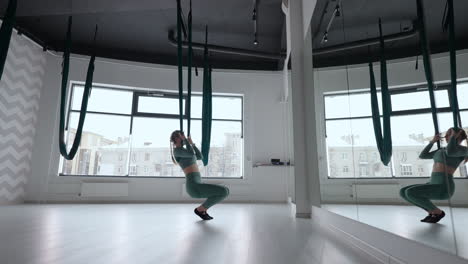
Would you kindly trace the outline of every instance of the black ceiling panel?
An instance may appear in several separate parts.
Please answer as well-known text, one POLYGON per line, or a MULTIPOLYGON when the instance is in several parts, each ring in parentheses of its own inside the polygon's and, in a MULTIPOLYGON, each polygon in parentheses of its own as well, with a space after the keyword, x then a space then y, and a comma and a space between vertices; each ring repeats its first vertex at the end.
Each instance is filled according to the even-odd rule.
MULTIPOLYGON (((177 65, 177 49, 168 41, 168 31, 176 29, 176 1, 166 0, 92 0, 82 1, 44 0, 23 0, 18 3, 17 27, 42 44, 53 50, 63 51, 68 16, 73 13, 73 23, 72 34, 73 42, 72 51, 77 54, 89 55, 93 46, 93 37, 95 25, 99 27, 96 45, 96 54, 102 57, 152 63, 177 65)), ((209 27, 209 43, 215 45, 275 54, 280 54, 284 29, 284 16, 281 9, 281 0, 258 0, 258 45, 253 45, 254 31, 252 16, 254 1, 250 0, 193 0, 193 41, 204 43, 205 25, 209 27)), ((278 70, 278 60, 267 59, 211 52, 211 61, 214 68, 278 70)), ((194 63, 198 66, 202 65, 202 51, 195 51, 194 63)), ((188 13, 189 0, 181 0, 185 17, 188 13)), ((0 0, 1 12, 6 8, 7 0, 0 0)))
MULTIPOLYGON (((54 50, 62 52, 68 16, 73 13, 73 52, 79 54, 90 54, 92 48, 94 27, 98 23, 99 29, 96 50, 98 56, 110 58, 152 63, 176 65, 177 48, 168 41, 168 32, 176 29, 176 0, 170 0, 28 0, 18 1, 18 10, 17 27, 36 40, 54 50)), ((193 0, 193 41, 203 43, 205 24, 209 27, 209 44, 279 55, 285 50, 285 27, 284 16, 281 10, 281 0, 258 0, 258 46, 253 45, 254 37, 252 15, 254 0, 193 0)), ((342 15, 335 19, 330 30, 327 43, 322 43, 322 38, 334 8, 340 0, 318 0, 311 24, 314 49, 318 49, 378 36, 378 19, 382 18, 384 35, 402 32, 416 19, 416 0, 342 0, 342 15)), ((447 35, 442 29, 442 21, 446 0, 424 0, 428 34, 432 53, 448 51, 447 35)), ((211 52, 213 68, 249 69, 258 70, 281 70, 282 62, 278 59, 269 59, 211 52)), ((322 67, 362 63, 378 60, 378 46, 362 48, 314 56, 314 67, 322 67)), ((414 37, 386 44, 386 53, 389 59, 403 58, 420 54, 418 35, 414 37)), ((455 8, 457 49, 468 48, 468 24, 465 20, 465 12, 468 8, 468 0, 454 0, 455 8)), ((195 51, 194 63, 198 66, 202 65, 202 51, 195 51)), ((182 0, 184 15, 188 13, 189 0, 182 0)), ((7 0, 0 0, 0 12, 3 13, 7 4, 7 0)))
MULTIPOLYGON (((380 0, 342 0, 342 15, 336 18, 333 22, 328 35, 328 40, 325 44, 321 42, 331 16, 339 0, 319 0, 315 9, 311 25, 311 32, 313 32, 313 49, 318 49, 368 38, 378 37, 378 19, 382 18, 383 31, 384 35, 404 32, 406 27, 411 24, 417 18, 416 7, 416 0, 394 0, 390 1, 380 0)), ((442 30, 442 23, 446 2, 445 0, 424 0, 427 33, 430 40, 431 53, 448 52, 448 40, 447 33, 442 30)), ((374 46, 337 52, 314 56, 314 67, 323 67, 364 63, 371 61, 377 61, 379 57, 379 45, 374 46)), ((417 33, 414 37, 386 44, 386 53, 387 59, 395 59, 420 55, 419 38, 417 33)), ((465 13, 468 9, 468 0, 454 0, 455 10, 455 25, 456 29, 457 49, 468 49, 468 24, 465 13)))

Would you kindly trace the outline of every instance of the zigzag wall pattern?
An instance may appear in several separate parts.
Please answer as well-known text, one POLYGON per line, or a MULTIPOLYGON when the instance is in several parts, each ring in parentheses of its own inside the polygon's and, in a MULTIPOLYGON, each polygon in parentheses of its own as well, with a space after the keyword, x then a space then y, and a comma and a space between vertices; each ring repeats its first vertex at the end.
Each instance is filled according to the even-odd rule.
POLYGON ((39 103, 46 63, 46 55, 41 49, 23 37, 13 33, 2 79, 0 83, 0 204, 5 203, 19 203, 23 201, 25 193, 24 189, 30 169, 31 163, 31 156, 39 103))

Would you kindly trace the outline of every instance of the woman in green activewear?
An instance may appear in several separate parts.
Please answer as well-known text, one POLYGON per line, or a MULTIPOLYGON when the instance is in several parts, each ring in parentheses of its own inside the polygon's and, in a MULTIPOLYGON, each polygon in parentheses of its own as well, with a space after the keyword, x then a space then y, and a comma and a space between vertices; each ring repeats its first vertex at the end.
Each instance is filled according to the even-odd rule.
POLYGON ((183 133, 183 132, 176 130, 171 135, 170 139, 172 144, 171 148, 172 152, 172 158, 175 163, 180 165, 186 176, 186 192, 193 198, 207 198, 207 200, 200 206, 194 209, 195 214, 204 220, 209 220, 214 219, 206 212, 209 208, 223 200, 229 195, 229 189, 226 187, 217 185, 201 183, 201 176, 197 164, 197 160, 202 160, 202 155, 198 149, 193 143, 190 137, 186 138, 183 133))
POLYGON ((433 204, 430 200, 448 200, 453 194, 455 189, 453 177, 453 174, 468 154, 466 147, 459 145, 462 141, 467 139, 466 131, 460 129, 450 128, 445 135, 445 139, 448 143, 447 148, 442 148, 431 152, 434 143, 440 140, 440 135, 436 135, 423 150, 419 157, 422 159, 433 159, 434 163, 430 181, 425 184, 417 184, 404 187, 400 191, 400 196, 407 201, 427 211, 429 215, 420 221, 425 222, 436 223, 444 217, 445 213, 433 204))

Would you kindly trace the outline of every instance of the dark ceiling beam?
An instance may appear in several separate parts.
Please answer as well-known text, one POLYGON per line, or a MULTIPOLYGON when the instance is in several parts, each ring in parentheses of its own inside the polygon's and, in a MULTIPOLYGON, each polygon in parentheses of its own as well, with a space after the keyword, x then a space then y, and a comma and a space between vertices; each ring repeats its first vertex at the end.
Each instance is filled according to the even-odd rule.
MULTIPOLYGON (((208 45, 209 52, 214 52, 226 54, 231 54, 243 56, 262 58, 276 60, 284 60, 286 56, 284 53, 280 54, 261 52, 242 49, 228 47, 213 45, 208 45)), ((174 31, 170 30, 168 34, 168 40, 173 46, 177 46, 177 42, 176 40, 174 31)), ((204 49, 204 44, 194 42, 192 45, 193 49, 202 50, 204 49)), ((182 44, 183 48, 188 48, 188 42, 183 41, 182 44)))
MULTIPOLYGON (((102 13, 123 12, 146 11, 159 11, 176 8, 176 2, 169 0, 72 0, 23 0, 18 2, 17 15, 18 17, 29 16, 46 16, 59 15, 82 14, 102 13)), ((0 0, 0 6, 1 14, 3 14, 6 8, 8 1, 4 0, 0 0)))
MULTIPOLYGON (((313 49, 313 55, 322 55, 330 53, 338 52, 352 49, 364 47, 371 45, 375 45, 379 43, 379 37, 375 37, 377 38, 372 38, 361 40, 336 45, 323 48, 313 49)), ((417 35, 417 28, 416 30, 415 25, 413 22, 413 26, 411 30, 404 32, 388 35, 384 36, 384 42, 391 42, 411 38, 417 35)))

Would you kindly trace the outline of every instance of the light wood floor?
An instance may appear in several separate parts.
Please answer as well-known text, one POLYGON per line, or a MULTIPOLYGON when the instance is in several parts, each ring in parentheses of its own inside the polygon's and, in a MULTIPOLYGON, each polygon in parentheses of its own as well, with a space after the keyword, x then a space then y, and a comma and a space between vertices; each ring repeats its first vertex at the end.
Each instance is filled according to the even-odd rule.
POLYGON ((0 264, 27 264, 31 263, 64 264, 118 263, 133 264, 147 263, 156 264, 214 264, 300 264, 335 263, 339 264, 356 263, 361 264, 374 263, 360 252, 342 243, 338 237, 321 228, 311 220, 294 218, 289 205, 223 204, 216 206, 209 211, 215 219, 208 222, 199 221, 192 211, 195 205, 187 204, 142 204, 72 205, 63 204, 59 205, 21 205, 0 207, 0 264))

